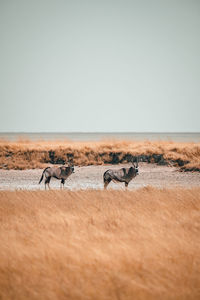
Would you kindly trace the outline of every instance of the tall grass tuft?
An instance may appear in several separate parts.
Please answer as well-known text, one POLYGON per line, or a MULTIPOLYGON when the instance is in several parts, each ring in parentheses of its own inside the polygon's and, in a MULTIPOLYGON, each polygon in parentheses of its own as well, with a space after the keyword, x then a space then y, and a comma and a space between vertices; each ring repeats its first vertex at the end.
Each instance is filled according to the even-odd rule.
POLYGON ((93 190, 72 192, 68 191, 18 191, 12 192, 0 191, 0 299, 118 299, 199 299, 200 291, 200 188, 184 189, 161 190, 149 187, 133 191, 103 191, 93 190))

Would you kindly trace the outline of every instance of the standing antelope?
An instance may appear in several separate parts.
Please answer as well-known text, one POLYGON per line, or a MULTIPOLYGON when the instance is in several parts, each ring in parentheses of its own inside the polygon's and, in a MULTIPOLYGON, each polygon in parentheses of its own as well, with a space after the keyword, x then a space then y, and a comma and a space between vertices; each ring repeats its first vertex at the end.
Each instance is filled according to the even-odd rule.
POLYGON ((46 183, 48 186, 50 190, 49 184, 52 176, 53 177, 57 179, 61 180, 61 184, 60 188, 62 188, 62 184, 64 189, 65 180, 73 173, 74 173, 74 166, 69 165, 71 166, 69 166, 62 166, 57 168, 53 167, 49 167, 45 168, 40 179, 39 183, 39 185, 42 181, 45 174, 45 190, 46 188, 46 183))
POLYGON ((139 174, 138 169, 138 156, 137 159, 136 166, 132 161, 133 166, 132 166, 129 168, 122 168, 118 170, 111 170, 111 169, 106 171, 103 176, 104 184, 104 189, 106 189, 108 185, 111 181, 118 182, 123 182, 125 183, 125 187, 127 188, 130 181, 139 174))

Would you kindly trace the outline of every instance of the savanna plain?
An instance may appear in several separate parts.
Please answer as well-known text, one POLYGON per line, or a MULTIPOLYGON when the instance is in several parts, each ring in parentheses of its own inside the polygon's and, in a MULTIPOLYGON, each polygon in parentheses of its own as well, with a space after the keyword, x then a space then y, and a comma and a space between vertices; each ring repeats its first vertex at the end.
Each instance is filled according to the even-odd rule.
MULTIPOLYGON (((157 188, 150 186, 127 190, 73 190, 28 190, 0 191, 0 299, 189 299, 200 299, 200 187, 196 176, 196 186, 157 188)), ((60 164, 71 159, 79 166, 114 164, 116 169, 118 164, 129 163, 135 157, 139 155, 144 163, 176 168, 175 172, 199 174, 200 143, 148 142, 135 142, 104 141, 93 143, 76 143, 64 142, 60 143, 20 141, 14 142, 0 141, 0 163, 2 169, 11 170, 39 168, 52 164, 60 164)))

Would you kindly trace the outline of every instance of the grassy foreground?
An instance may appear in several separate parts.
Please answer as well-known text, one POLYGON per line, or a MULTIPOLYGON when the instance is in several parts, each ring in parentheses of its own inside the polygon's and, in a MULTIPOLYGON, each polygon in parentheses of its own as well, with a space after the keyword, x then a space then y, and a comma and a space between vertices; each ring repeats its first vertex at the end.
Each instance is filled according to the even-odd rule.
POLYGON ((20 140, 12 142, 0 140, 0 168, 7 169, 22 169, 43 168, 50 164, 60 164, 68 162, 68 160, 73 160, 74 164, 82 166, 92 165, 125 163, 131 161, 133 157, 140 156, 142 161, 153 162, 160 164, 165 164, 169 163, 179 167, 186 171, 200 171, 200 143, 188 143, 164 141, 151 142, 149 141, 113 141, 83 142, 61 141, 38 141, 20 140))
POLYGON ((18 191, 12 192, 0 191, 0 299, 168 299, 199 299, 200 295, 200 188, 163 190, 148 187, 134 191, 80 191, 76 192, 66 191, 18 191))

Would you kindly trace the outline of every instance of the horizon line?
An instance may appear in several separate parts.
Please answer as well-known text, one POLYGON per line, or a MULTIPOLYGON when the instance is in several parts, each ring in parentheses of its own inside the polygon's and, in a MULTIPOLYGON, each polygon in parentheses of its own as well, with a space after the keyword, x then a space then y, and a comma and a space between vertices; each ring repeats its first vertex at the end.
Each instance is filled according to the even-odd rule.
POLYGON ((130 134, 128 133, 133 134, 200 134, 200 131, 106 131, 63 131, 26 131, 28 132, 22 131, 0 131, 0 134, 130 134))

